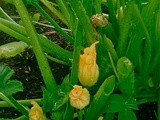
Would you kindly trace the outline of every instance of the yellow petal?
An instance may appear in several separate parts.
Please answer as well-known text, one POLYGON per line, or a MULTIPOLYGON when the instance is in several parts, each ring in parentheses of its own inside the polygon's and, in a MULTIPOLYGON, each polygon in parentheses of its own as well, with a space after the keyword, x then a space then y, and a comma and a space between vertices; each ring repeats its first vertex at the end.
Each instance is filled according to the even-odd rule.
POLYGON ((90 99, 90 95, 88 90, 86 88, 82 88, 82 86, 74 85, 72 90, 71 90, 69 94, 70 100, 70 102, 71 106, 72 106, 78 109, 82 109, 89 104, 90 99))
POLYGON ((96 63, 96 50, 95 46, 98 42, 98 41, 94 43, 89 47, 84 49, 84 54, 82 55, 80 55, 79 65, 79 69, 78 76, 80 83, 85 86, 92 86, 97 82, 99 74, 99 68, 97 64, 96 63))
POLYGON ((41 107, 34 101, 31 102, 31 103, 33 106, 29 112, 29 120, 46 120, 41 107))

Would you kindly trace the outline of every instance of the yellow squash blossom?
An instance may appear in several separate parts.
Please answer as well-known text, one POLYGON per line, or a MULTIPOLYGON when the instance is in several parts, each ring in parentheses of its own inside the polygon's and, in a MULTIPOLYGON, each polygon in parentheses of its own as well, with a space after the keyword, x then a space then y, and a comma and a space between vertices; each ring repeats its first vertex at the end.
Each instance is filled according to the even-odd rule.
POLYGON ((96 50, 95 46, 98 42, 98 41, 94 43, 89 47, 84 49, 84 54, 80 55, 79 65, 79 69, 78 76, 80 83, 85 86, 92 86, 97 82, 99 74, 99 68, 97 64, 96 63, 96 50))
POLYGON ((82 88, 82 86, 74 85, 72 90, 71 90, 69 94, 70 100, 70 102, 71 106, 72 106, 78 109, 82 109, 89 104, 90 100, 90 96, 89 92, 86 88, 82 88))
POLYGON ((31 103, 33 106, 29 112, 29 120, 46 120, 45 116, 44 115, 41 107, 34 101, 31 102, 31 103))

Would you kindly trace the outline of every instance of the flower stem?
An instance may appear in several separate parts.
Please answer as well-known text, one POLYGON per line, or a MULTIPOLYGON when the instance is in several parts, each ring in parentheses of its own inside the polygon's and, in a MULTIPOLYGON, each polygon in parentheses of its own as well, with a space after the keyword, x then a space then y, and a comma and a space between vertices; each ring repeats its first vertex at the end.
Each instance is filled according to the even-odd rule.
POLYGON ((108 54, 112 67, 114 72, 118 80, 119 76, 118 78, 118 72, 117 74, 116 68, 113 61, 112 57, 109 51, 108 50, 108 54))
POLYGON ((78 120, 83 120, 83 112, 84 111, 80 110, 78 112, 78 120))

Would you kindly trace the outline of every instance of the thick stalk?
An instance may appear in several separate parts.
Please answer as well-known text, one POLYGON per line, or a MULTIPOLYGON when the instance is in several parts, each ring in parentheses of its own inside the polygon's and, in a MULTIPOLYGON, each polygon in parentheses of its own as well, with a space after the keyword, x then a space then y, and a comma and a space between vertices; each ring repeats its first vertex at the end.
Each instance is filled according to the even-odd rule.
POLYGON ((34 28, 31 21, 28 13, 27 10, 24 5, 22 0, 14 0, 14 5, 15 5, 18 12, 22 20, 23 24, 26 29, 26 31, 28 35, 29 38, 32 39, 32 44, 31 44, 33 48, 33 50, 36 56, 40 70, 44 80, 46 86, 48 90, 54 93, 54 95, 56 95, 57 87, 55 80, 52 74, 52 72, 50 68, 44 53, 40 45, 38 37, 34 28))

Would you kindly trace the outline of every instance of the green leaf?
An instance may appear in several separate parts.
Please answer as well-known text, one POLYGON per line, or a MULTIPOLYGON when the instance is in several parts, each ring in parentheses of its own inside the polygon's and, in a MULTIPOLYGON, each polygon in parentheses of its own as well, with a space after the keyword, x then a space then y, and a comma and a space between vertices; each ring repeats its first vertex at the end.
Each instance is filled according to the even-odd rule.
POLYGON ((118 120, 137 120, 135 113, 130 109, 126 109, 124 110, 120 112, 119 111, 118 120))
POLYGON ((0 87, 3 87, 7 80, 13 75, 14 71, 12 70, 8 67, 4 66, 0 66, 0 87))
POLYGON ((40 17, 40 13, 35 13, 32 18, 33 21, 39 21, 40 17))
POLYGON ((109 96, 113 91, 115 86, 115 76, 113 75, 111 76, 106 79, 105 80, 100 87, 97 92, 94 98, 89 107, 89 109, 86 115, 86 120, 89 120, 98 119, 98 118, 106 105, 107 100, 109 96))
POLYGON ((129 108, 136 110, 138 110, 136 99, 132 97, 128 98, 127 98, 125 102, 126 106, 129 108))
POLYGON ((123 57, 119 59, 117 63, 117 69, 119 84, 120 89, 122 93, 128 96, 132 96, 134 92, 134 84, 135 80, 134 79, 134 75, 133 66, 131 62, 128 58, 124 57, 123 57))
POLYGON ((58 89, 58 95, 61 96, 62 96, 68 93, 72 88, 73 87, 70 82, 70 77, 69 79, 70 75, 69 73, 67 76, 66 74, 66 76, 63 80, 63 81, 58 89))
POLYGON ((43 93, 43 100, 42 98, 43 104, 43 108, 44 112, 48 112, 51 111, 54 105, 54 103, 56 99, 54 94, 47 90, 43 87, 42 89, 43 93))
POLYGON ((120 30, 118 42, 117 47, 117 51, 119 57, 120 55, 120 57, 125 55, 129 42, 130 39, 128 39, 130 29, 132 29, 133 20, 135 19, 132 13, 133 13, 134 9, 133 8, 133 3, 131 2, 129 2, 126 7, 126 9, 123 9, 123 15, 124 13, 122 20, 121 18, 119 25, 120 23, 119 27, 120 25, 120 30))
POLYGON ((111 95, 110 95, 107 101, 107 104, 105 109, 104 110, 105 112, 110 113, 114 113, 122 111, 126 109, 132 108, 130 109, 138 110, 137 104, 135 99, 131 97, 132 98, 129 98, 125 97, 120 94, 113 94, 111 95))
POLYGON ((100 87, 97 92, 95 96, 95 100, 97 100, 103 95, 107 96, 107 97, 113 92, 115 85, 115 76, 113 75, 111 76, 106 79, 105 80, 100 87))
POLYGON ((103 120, 114 120, 114 118, 115 114, 113 113, 106 113, 104 117, 103 116, 103 120))
POLYGON ((7 96, 9 96, 21 91, 23 91, 23 87, 21 82, 16 80, 12 80, 7 83, 6 84, 4 88, 1 88, 0 86, 0 92, 1 92, 7 96))
POLYGON ((57 112, 52 112, 51 119, 54 120, 62 120, 63 118, 63 114, 65 114, 61 111, 55 111, 57 112))
POLYGON ((114 94, 110 96, 109 97, 107 101, 107 104, 105 110, 107 113, 113 113, 122 111, 126 108, 125 101, 124 97, 122 95, 116 94, 114 94))
POLYGON ((8 67, 4 66, 0 66, 0 93, 1 91, 4 95, 9 96, 16 93, 16 92, 23 91, 23 87, 21 82, 16 80, 8 80, 13 74, 15 72, 8 67))
POLYGON ((71 87, 73 86, 71 84, 70 86, 69 79, 69 75, 67 75, 64 79, 60 87, 58 88, 56 98, 54 94, 44 88, 42 88, 43 94, 43 105, 44 105, 43 107, 46 112, 51 111, 56 111, 65 104, 68 100, 68 92, 69 92, 71 87))
POLYGON ((56 111, 57 110, 67 102, 69 98, 68 95, 68 94, 64 96, 59 98, 60 99, 56 100, 52 109, 52 110, 56 111))
POLYGON ((27 44, 21 41, 19 42, 13 42, 5 44, 0 46, 0 59, 5 58, 13 57, 17 55, 18 54, 19 54, 25 50, 28 46, 27 44))

